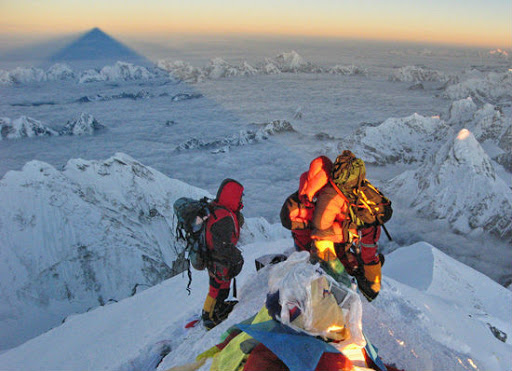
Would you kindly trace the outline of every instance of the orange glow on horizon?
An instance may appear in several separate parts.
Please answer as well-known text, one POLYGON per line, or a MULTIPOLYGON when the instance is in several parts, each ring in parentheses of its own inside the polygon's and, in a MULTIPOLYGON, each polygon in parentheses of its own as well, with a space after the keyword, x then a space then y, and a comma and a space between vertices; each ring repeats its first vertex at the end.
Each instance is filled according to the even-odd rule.
POLYGON ((4 22, 0 25, 0 34, 65 34, 81 32, 97 27, 115 36, 119 34, 142 37, 181 34, 206 35, 235 35, 313 37, 363 39, 381 41, 411 42, 509 48, 512 43, 510 23, 479 19, 479 12, 473 20, 467 14, 465 18, 451 14, 439 14, 432 17, 432 9, 425 5, 410 7, 394 8, 388 3, 333 3, 320 0, 320 4, 274 4, 264 0, 258 5, 242 1, 234 3, 223 0, 216 4, 199 0, 189 3, 173 2, 157 3, 151 0, 143 7, 136 1, 112 0, 104 3, 75 0, 72 4, 55 0, 28 3, 28 0, 7 0, 0 5, 4 22))

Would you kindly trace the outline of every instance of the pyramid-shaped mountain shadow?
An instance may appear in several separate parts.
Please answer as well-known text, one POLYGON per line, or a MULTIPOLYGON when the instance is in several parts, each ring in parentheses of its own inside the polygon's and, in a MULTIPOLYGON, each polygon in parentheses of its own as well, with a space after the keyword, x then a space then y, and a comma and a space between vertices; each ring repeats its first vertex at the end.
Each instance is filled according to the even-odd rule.
POLYGON ((144 66, 150 66, 154 64, 143 56, 128 47, 119 41, 108 35, 98 28, 94 28, 78 38, 55 54, 49 57, 49 63, 66 63, 76 68, 100 68, 106 65, 114 64, 118 61, 122 61, 144 66))

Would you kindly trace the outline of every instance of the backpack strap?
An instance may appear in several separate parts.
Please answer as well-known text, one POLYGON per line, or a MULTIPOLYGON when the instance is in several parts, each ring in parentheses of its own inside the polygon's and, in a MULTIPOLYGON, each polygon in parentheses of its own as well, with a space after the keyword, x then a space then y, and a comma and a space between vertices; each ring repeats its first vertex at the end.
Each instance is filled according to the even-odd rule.
POLYGON ((359 240, 359 237, 355 231, 350 229, 350 223, 354 223, 352 215, 353 212, 351 207, 351 203, 347 197, 337 186, 332 179, 333 178, 329 178, 330 183, 338 194, 348 205, 348 209, 350 220, 350 222, 347 227, 347 233, 348 243, 353 243, 354 239, 359 240))
POLYGON ((338 187, 331 178, 329 178, 329 182, 333 187, 338 194, 339 195, 341 196, 343 200, 349 204, 351 204, 347 197, 338 187))

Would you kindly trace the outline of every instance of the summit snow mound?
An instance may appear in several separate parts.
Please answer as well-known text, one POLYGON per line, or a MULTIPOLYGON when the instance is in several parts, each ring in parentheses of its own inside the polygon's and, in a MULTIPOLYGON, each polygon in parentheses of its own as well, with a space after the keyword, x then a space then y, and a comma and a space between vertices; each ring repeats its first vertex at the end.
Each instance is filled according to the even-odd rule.
MULTIPOLYGON (((379 354, 383 361, 406 370, 509 370, 512 366, 510 355, 512 351, 510 316, 512 309, 512 292, 426 243, 420 243, 403 247, 388 255, 383 271, 383 285, 379 297, 371 303, 363 302, 363 331, 370 341, 379 348, 379 354)), ((185 331, 183 326, 188 317, 201 311, 204 291, 208 284, 208 276, 205 271, 193 272, 192 295, 186 295, 187 277, 176 276, 134 296, 71 318, 52 330, 0 355, 0 370, 45 370, 54 369, 77 370, 117 370, 154 369, 160 360, 165 357, 156 369, 163 370, 193 362, 196 356, 219 342, 222 334, 231 326, 253 315, 264 305, 272 265, 255 272, 254 266, 246 265, 239 276, 239 302, 226 321, 207 332, 199 326, 185 331)), ((291 239, 259 242, 241 247, 247 262, 263 254, 282 252, 293 243, 291 239)), ((209 369, 209 362, 201 369, 209 369)))
POLYGON ((512 191, 502 179, 497 175, 489 157, 469 130, 463 128, 454 139, 448 141, 416 170, 409 170, 391 180, 391 187, 394 191, 395 197, 401 199, 404 203, 413 208, 422 216, 437 219, 446 219, 456 232, 467 234, 473 231, 485 231, 507 240, 512 240, 512 191), (407 195, 417 195, 411 198, 407 195))
POLYGON ((426 242, 421 242, 400 248, 386 256, 386 263, 383 269, 383 281, 381 293, 373 303, 363 302, 363 317, 364 331, 378 348, 382 358, 406 370, 509 370, 512 366, 512 360, 509 356, 512 351, 511 333, 512 293, 486 276, 450 257, 426 242))

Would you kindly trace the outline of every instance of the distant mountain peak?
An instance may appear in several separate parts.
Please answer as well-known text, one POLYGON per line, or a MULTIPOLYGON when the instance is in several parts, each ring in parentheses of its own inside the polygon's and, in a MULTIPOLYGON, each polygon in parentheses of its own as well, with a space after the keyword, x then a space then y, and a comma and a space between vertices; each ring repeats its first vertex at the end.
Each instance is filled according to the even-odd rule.
POLYGON ((415 209, 424 217, 435 219, 446 219, 457 233, 469 234, 474 230, 484 230, 508 241, 512 240, 512 227, 509 222, 512 218, 512 194, 507 184, 497 175, 490 158, 471 132, 463 128, 459 133, 442 145, 415 170, 408 170, 391 180, 390 189, 394 189, 394 196, 399 199, 403 195, 411 195, 414 189, 416 196, 403 199, 407 204, 415 209))
POLYGON ((147 65, 150 63, 147 59, 103 31, 99 28, 95 27, 84 34, 49 58, 50 62, 63 62, 75 64, 86 64, 91 67, 101 67, 107 64, 113 64, 119 61, 129 62, 140 65, 147 65))

